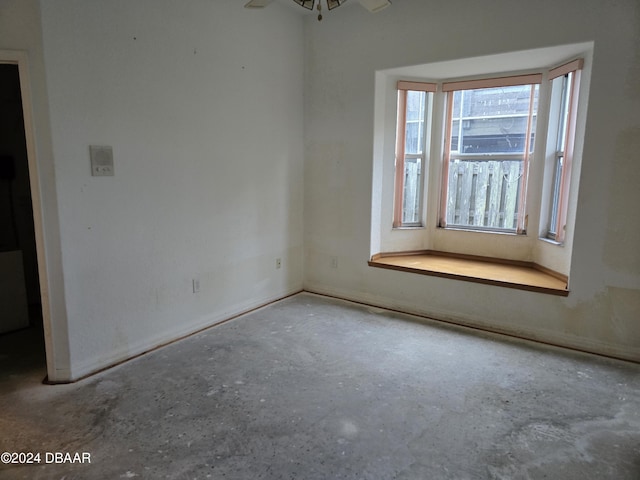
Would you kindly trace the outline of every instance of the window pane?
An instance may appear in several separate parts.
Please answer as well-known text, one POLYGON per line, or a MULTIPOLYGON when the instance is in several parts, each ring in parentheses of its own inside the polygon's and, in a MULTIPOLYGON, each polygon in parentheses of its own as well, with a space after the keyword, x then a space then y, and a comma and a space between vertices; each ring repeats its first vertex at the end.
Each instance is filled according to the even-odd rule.
POLYGON ((557 139, 557 143, 556 162, 554 172, 554 179, 553 188, 551 192, 551 200, 548 230, 548 237, 554 239, 558 239, 558 221, 560 214, 560 198, 562 194, 562 178, 564 163, 565 152, 564 152, 570 113, 569 102, 570 104, 573 71, 561 77, 554 79, 553 84, 553 88, 561 88, 561 95, 557 139))
POLYGON ((460 117, 460 110, 462 91, 457 91, 453 92, 454 97, 453 104, 453 113, 452 117, 455 119, 460 117))
POLYGON ((418 154, 422 153, 422 126, 421 122, 407 122, 406 127, 405 152, 411 154, 418 154))
POLYGON ((517 221, 523 164, 523 160, 497 160, 477 161, 454 160, 450 162, 448 185, 447 208, 447 225, 462 227, 476 227, 503 230, 515 230, 517 226, 517 221))
POLYGON ((404 90, 399 96, 398 108, 399 106, 398 119, 404 119, 404 125, 399 125, 400 131, 404 130, 404 143, 396 143, 396 158, 403 158, 402 162, 396 162, 396 184, 393 227, 421 225, 423 219, 424 189, 424 166, 426 159, 427 142, 425 129, 427 124, 427 108, 433 93, 420 91, 404 90))
MULTIPOLYGON (((451 140, 451 151, 470 154, 477 153, 524 153, 531 93, 531 85, 479 89, 454 92, 451 140)), ((534 89, 533 115, 536 115, 538 99, 538 85, 534 89)), ((535 132, 535 121, 532 129, 531 148, 535 132)))
POLYGON ((463 139, 461 153, 510 153, 514 152, 523 153, 524 149, 528 117, 519 117, 495 118, 487 118, 467 120, 463 120, 462 132, 460 132, 463 139))
POLYGON ((560 152, 564 150, 569 112, 569 105, 571 85, 571 77, 574 73, 572 72, 559 79, 562 83, 562 94, 559 129, 557 150, 560 152))
POLYGON ((535 137, 536 117, 539 89, 537 85, 497 87, 466 90, 453 92, 451 128, 449 167, 446 189, 447 193, 445 219, 448 226, 477 229, 517 231, 519 227, 519 203, 524 182, 523 178, 527 132, 530 132, 529 145, 532 152, 535 137), (480 155, 481 159, 464 157, 467 155, 480 155))
POLYGON ((458 143, 459 135, 460 121, 454 119, 452 123, 451 136, 451 152, 458 152, 458 143))
POLYGON ((421 221, 421 201, 422 183, 421 160, 418 158, 405 158, 404 190, 403 195, 403 203, 402 224, 419 224, 421 221))
POLYGON ((419 154, 423 152, 424 134, 425 106, 426 92, 408 91, 407 94, 406 125, 406 135, 405 152, 411 154, 419 154))
POLYGON ((559 200, 561 188, 561 183, 563 164, 563 156, 558 156, 556 160, 556 167, 554 173, 554 182, 553 186, 551 211, 549 229, 549 236, 555 238, 557 234, 556 228, 559 210, 559 200))
POLYGON ((423 120, 424 114, 424 107, 426 92, 412 91, 407 91, 407 121, 419 120, 423 120))

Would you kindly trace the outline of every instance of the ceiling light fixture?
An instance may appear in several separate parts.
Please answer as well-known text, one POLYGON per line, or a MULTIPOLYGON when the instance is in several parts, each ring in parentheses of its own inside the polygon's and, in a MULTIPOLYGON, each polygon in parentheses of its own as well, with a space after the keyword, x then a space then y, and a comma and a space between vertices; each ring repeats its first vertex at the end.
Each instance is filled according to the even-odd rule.
MULTIPOLYGON (((318 21, 322 21, 322 0, 294 0, 296 3, 309 10, 313 10, 315 4, 318 13, 318 21)), ((325 0, 329 11, 343 4, 347 0, 325 0)))
MULTIPOLYGON (((369 11, 375 13, 391 5, 391 0, 358 0, 361 5, 369 11)), ((314 6, 318 13, 318 20, 321 21, 323 17, 322 14, 322 4, 323 0, 292 0, 297 4, 309 10, 314 10, 314 6)), ((274 0, 249 0, 249 2, 244 5, 245 8, 254 9, 263 8, 270 4, 274 0)), ((340 6, 348 0, 324 0, 328 10, 331 10, 340 6)))

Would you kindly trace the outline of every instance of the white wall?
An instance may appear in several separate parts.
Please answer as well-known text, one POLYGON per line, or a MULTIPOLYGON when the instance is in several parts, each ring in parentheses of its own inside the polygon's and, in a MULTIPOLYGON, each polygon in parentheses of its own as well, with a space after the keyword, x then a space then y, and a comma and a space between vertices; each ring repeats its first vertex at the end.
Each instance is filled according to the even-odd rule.
POLYGON ((404 0, 373 16, 353 7, 329 16, 320 24, 312 18, 306 19, 305 124, 305 288, 311 290, 559 344, 640 361, 640 237, 640 220, 631 206, 640 204, 640 171, 635 160, 640 147, 640 7, 635 0, 546 0, 533 3, 523 0, 494 0, 488 4, 454 0, 444 3, 404 0), (367 267, 371 228, 371 198, 379 199, 379 192, 372 192, 375 73, 379 70, 588 41, 595 42, 571 268, 570 295, 566 298, 367 267), (332 268, 332 257, 338 257, 338 268, 332 268))
POLYGON ((226 318, 302 288, 303 118, 303 23, 297 13, 278 5, 261 12, 247 11, 235 0, 109 0, 41 0, 42 28, 59 213, 70 353, 69 379, 74 379, 226 318), (111 145, 114 153, 115 177, 91 177, 88 145, 111 145), (200 293, 192 293, 192 278, 200 279, 200 293), (282 258, 282 269, 275 269, 276 258, 282 258))

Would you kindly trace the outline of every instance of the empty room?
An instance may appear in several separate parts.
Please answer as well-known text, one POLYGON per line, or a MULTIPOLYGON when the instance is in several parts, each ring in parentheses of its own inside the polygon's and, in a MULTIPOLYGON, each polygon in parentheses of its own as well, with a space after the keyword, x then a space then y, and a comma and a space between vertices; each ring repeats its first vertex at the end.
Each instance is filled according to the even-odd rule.
POLYGON ((15 479, 593 479, 637 480, 640 475, 640 151, 640 4, 635 0, 447 0, 0 0, 0 478, 15 479))

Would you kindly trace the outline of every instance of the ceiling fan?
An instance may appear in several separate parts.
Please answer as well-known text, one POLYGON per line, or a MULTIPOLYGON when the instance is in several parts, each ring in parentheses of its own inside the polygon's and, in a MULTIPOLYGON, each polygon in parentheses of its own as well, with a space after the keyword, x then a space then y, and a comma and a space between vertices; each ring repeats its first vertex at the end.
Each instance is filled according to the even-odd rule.
MULTIPOLYGON (((391 5, 391 0, 357 0, 361 5, 369 11, 375 13, 391 5)), ((318 21, 322 20, 322 12, 321 14, 323 0, 292 0, 297 4, 309 10, 313 10, 314 6, 318 12, 318 21)), ((245 8, 254 9, 263 8, 270 4, 274 0, 249 0, 244 6, 245 8)), ((324 0, 329 11, 344 4, 347 0, 324 0)))

